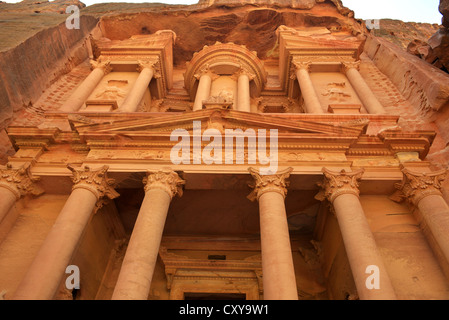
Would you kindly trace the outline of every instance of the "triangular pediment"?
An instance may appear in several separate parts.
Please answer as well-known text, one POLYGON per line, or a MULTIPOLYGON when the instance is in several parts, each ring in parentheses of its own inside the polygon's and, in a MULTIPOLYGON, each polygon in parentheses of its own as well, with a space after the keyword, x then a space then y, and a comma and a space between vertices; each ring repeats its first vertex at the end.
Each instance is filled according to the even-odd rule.
POLYGON ((277 129, 279 133, 333 135, 339 135, 357 137, 364 131, 363 125, 353 126, 336 125, 331 123, 325 123, 313 121, 293 119, 286 117, 275 116, 270 114, 261 114, 242 112, 233 110, 215 109, 210 109, 193 112, 177 114, 170 113, 152 114, 153 113, 132 115, 128 114, 118 114, 113 120, 109 119, 105 120, 93 120, 84 116, 77 116, 69 118, 73 128, 78 131, 80 135, 98 133, 106 133, 110 134, 115 133, 168 133, 177 129, 184 129, 190 132, 193 131, 194 123, 200 121, 202 129, 214 128, 219 130, 232 129, 264 129, 268 130, 273 129, 277 129))

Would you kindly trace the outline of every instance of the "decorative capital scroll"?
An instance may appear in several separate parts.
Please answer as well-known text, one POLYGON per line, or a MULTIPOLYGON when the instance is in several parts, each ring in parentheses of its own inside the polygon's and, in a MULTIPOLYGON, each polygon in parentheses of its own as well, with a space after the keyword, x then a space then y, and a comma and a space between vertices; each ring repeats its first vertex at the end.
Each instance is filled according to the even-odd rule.
POLYGON ((303 69, 307 71, 308 72, 310 72, 311 67, 312 63, 311 61, 307 61, 293 60, 291 64, 290 70, 289 77, 291 80, 296 80, 297 78, 296 74, 297 70, 303 69))
POLYGON ((349 61, 346 61, 342 62, 342 69, 345 74, 349 69, 353 69, 360 70, 360 61, 355 61, 353 62, 349 61))
POLYGON ((98 203, 104 204, 103 196, 110 199, 114 199, 120 195, 114 190, 115 184, 115 180, 111 178, 108 178, 107 173, 109 166, 105 165, 100 168, 93 170, 86 166, 82 169, 78 169, 74 167, 68 163, 67 168, 73 172, 72 180, 74 184, 72 190, 79 188, 83 188, 89 190, 96 196, 98 203))
POLYGON ((352 172, 346 172, 344 169, 339 172, 331 171, 325 168, 322 169, 324 177, 324 181, 318 184, 322 189, 322 193, 319 193, 315 198, 322 201, 322 200, 327 199, 331 204, 339 196, 343 194, 352 194, 358 197, 360 192, 359 189, 359 182, 364 172, 364 169, 360 169, 356 171, 352 172))
POLYGON ((198 71, 198 72, 193 75, 195 79, 200 80, 201 76, 206 75, 210 76, 212 80, 212 81, 218 78, 219 76, 212 70, 210 68, 209 64, 204 64, 198 71))
POLYGON ((393 201, 400 202, 406 199, 413 205, 417 206, 420 201, 427 196, 434 195, 442 196, 441 190, 442 188, 442 182, 446 179, 447 173, 446 169, 430 173, 426 173, 414 172, 402 167, 403 177, 403 182, 395 184, 397 191, 394 195, 390 197, 393 201))
POLYGON ((185 183, 179 176, 176 172, 169 170, 161 170, 157 171, 147 171, 147 176, 142 180, 145 185, 144 189, 146 193, 147 192, 152 189, 161 189, 167 192, 172 200, 175 195, 182 196, 183 192, 182 187, 185 183))
POLYGON ((107 74, 111 72, 112 71, 112 67, 109 60, 104 61, 98 60, 99 61, 94 60, 90 60, 91 68, 92 70, 96 68, 98 68, 102 69, 105 74, 107 74))
POLYGON ((240 75, 244 75, 248 76, 250 82, 256 78, 256 75, 252 73, 245 68, 244 67, 240 67, 240 68, 233 76, 237 81, 240 75))
POLYGON ((158 60, 156 59, 150 59, 152 60, 148 60, 142 61, 144 60, 139 60, 138 63, 137 71, 140 72, 145 68, 148 68, 153 69, 155 75, 156 74, 160 74, 160 64, 158 60))
POLYGON ((253 168, 249 168, 248 170, 254 179, 254 183, 249 185, 253 190, 247 198, 252 201, 259 200, 260 196, 267 192, 276 192, 281 194, 285 198, 287 194, 287 190, 289 183, 287 180, 294 169, 290 167, 273 175, 263 175, 257 170, 253 168))
POLYGON ((35 196, 39 196, 44 192, 42 188, 34 183, 41 179, 38 177, 34 177, 31 173, 31 164, 29 163, 24 164, 23 166, 17 169, 13 169, 11 164, 8 163, 6 166, 0 166, 0 187, 3 187, 9 190, 16 196, 17 200, 24 196, 28 194, 35 196))

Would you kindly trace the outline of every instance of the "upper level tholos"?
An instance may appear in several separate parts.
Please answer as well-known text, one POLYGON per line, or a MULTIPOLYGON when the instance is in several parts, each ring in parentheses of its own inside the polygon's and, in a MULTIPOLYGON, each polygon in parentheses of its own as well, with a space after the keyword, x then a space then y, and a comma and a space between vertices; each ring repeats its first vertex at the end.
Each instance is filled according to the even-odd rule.
POLYGON ((77 112, 114 113, 149 112, 191 112, 211 108, 222 108, 254 113, 369 114, 384 114, 384 109, 359 71, 363 43, 355 37, 347 36, 339 38, 318 29, 312 37, 309 30, 301 30, 280 26, 277 30, 277 57, 261 61, 255 52, 240 44, 216 42, 193 54, 193 58, 182 66, 174 66, 173 61, 176 45, 176 33, 170 30, 161 30, 149 35, 138 35, 125 40, 96 40, 93 47, 92 71, 63 104, 59 111, 71 113, 77 112))

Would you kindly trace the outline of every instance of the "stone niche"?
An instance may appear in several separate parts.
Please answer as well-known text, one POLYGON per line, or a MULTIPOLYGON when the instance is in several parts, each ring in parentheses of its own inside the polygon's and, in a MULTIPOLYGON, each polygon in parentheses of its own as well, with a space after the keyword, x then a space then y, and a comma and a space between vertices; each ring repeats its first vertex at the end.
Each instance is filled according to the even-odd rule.
POLYGON ((197 96, 201 94, 201 105, 197 109, 212 107, 217 107, 228 108, 245 111, 250 111, 250 99, 259 97, 267 81, 267 74, 262 63, 257 57, 257 53, 250 51, 244 46, 236 45, 232 43, 223 44, 218 42, 214 45, 210 46, 204 46, 203 50, 195 54, 192 60, 186 64, 187 66, 184 76, 185 87, 192 101, 198 100, 197 96), (199 85, 206 76, 210 84, 205 87, 199 85), (245 107, 243 105, 246 97, 245 107))

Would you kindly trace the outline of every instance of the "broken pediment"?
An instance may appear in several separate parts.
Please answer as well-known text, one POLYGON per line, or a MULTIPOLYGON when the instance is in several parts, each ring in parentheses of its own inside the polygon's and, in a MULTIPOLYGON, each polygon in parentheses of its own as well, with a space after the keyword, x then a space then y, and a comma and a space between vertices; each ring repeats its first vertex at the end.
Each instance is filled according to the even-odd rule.
POLYGON ((150 133, 169 133, 174 130, 179 129, 184 129, 189 132, 193 132, 194 122, 200 122, 203 131, 211 128, 216 129, 222 132, 227 129, 255 129, 278 130, 278 134, 310 134, 357 137, 364 132, 364 126, 349 126, 298 119, 293 120, 285 118, 268 115, 242 112, 234 110, 218 109, 207 109, 191 113, 185 113, 176 115, 168 114, 148 115, 136 114, 131 120, 129 115, 123 115, 117 114, 115 119, 87 121, 88 116, 84 115, 82 121, 75 117, 68 118, 72 127, 82 136, 86 134, 98 134, 102 133, 106 134, 123 133, 135 134, 150 133))

